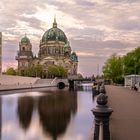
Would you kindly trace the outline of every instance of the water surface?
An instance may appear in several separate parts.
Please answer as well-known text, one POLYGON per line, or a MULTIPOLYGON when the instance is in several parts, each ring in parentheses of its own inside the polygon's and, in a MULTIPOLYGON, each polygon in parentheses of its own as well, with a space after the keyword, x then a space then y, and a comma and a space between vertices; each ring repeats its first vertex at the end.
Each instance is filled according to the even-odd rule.
POLYGON ((92 91, 77 91, 73 92, 65 91, 47 91, 45 92, 32 92, 20 93, 9 95, 5 95, 1 96, 0 101, 0 122, 1 140, 91 140, 93 135, 94 127, 94 118, 91 111, 92 108, 95 107, 95 101, 93 100, 92 91))

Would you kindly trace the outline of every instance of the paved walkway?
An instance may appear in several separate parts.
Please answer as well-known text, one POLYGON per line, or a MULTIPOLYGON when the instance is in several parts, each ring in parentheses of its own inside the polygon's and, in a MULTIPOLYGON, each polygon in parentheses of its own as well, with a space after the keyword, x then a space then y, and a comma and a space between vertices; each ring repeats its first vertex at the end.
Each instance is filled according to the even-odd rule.
POLYGON ((113 108, 114 111, 111 117, 110 124, 111 137, 112 139, 110 140, 140 140, 140 93, 123 87, 111 86, 106 86, 106 89, 108 97, 108 105, 113 108))

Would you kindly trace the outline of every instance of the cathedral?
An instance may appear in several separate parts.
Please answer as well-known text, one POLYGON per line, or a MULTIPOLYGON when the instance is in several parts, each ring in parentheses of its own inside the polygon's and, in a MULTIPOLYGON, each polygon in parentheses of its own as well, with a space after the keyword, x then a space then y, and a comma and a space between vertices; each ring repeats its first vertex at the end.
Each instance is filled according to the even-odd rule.
POLYGON ((62 66, 68 71, 68 75, 75 75, 77 74, 78 62, 78 58, 75 52, 72 52, 72 50, 69 42, 65 34, 62 30, 57 27, 57 23, 55 18, 54 17, 53 27, 47 30, 42 37, 42 38, 40 41, 38 56, 39 57, 34 56, 32 50, 32 45, 29 38, 25 35, 21 40, 19 43, 19 48, 18 53, 16 57, 16 59, 18 62, 18 68, 19 72, 25 73, 23 72, 29 67, 33 65, 39 64, 43 66, 43 70, 46 74, 47 76, 47 71, 49 66, 52 65, 62 66))

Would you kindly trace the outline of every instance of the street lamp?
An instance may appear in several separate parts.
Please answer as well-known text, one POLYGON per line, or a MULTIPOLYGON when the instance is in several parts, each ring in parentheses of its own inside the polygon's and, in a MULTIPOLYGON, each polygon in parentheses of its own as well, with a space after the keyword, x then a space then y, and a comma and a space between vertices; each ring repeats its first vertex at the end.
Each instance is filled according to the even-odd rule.
POLYGON ((135 74, 134 86, 136 83, 136 58, 134 57, 133 61, 134 59, 134 76, 135 74))
POLYGON ((125 65, 123 61, 122 63, 122 75, 123 79, 125 75, 125 65))

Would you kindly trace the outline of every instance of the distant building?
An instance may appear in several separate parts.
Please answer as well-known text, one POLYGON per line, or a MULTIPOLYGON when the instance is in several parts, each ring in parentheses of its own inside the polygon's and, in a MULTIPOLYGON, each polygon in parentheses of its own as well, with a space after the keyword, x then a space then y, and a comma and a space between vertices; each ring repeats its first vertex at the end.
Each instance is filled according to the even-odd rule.
POLYGON ((0 31, 0 76, 2 73, 2 33, 0 31))
POLYGON ((38 64, 42 65, 45 73, 47 74, 48 67, 51 65, 60 65, 67 69, 69 75, 75 75, 77 74, 78 62, 78 58, 75 52, 72 52, 69 41, 68 40, 65 34, 62 30, 57 27, 56 19, 54 17, 54 20, 53 27, 46 31, 40 41, 38 56, 39 57, 33 56, 32 47, 32 45, 29 38, 25 35, 21 40, 19 43, 19 50, 16 59, 18 62, 18 70, 23 73, 24 73, 25 69, 31 66, 32 65, 38 64))
POLYGON ((136 75, 134 74, 132 75, 128 75, 124 77, 124 86, 127 87, 131 87, 135 86, 135 85, 140 83, 140 75, 136 75))

